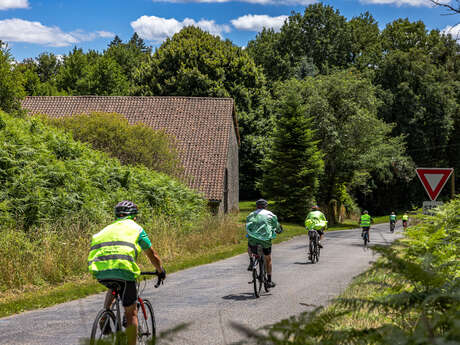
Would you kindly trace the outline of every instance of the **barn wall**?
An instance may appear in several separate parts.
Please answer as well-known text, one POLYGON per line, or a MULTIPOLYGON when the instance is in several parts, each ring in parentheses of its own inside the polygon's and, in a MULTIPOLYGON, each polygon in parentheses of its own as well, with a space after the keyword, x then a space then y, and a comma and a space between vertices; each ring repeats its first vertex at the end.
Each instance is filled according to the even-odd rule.
MULTIPOLYGON (((228 212, 235 212, 239 210, 239 163, 238 150, 239 148, 234 125, 233 123, 232 128, 229 134, 230 135, 228 155, 227 163, 228 181, 228 212)), ((222 208, 224 208, 224 204, 222 201, 222 208)))

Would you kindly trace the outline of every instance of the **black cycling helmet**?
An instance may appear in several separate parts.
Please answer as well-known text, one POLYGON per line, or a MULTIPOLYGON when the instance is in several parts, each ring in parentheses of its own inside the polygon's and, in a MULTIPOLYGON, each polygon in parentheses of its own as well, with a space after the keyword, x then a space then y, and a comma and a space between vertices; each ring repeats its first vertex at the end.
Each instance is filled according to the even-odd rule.
POLYGON ((268 202, 264 199, 260 199, 256 201, 256 205, 257 207, 261 207, 264 208, 268 206, 268 202))
POLYGON ((128 216, 133 215, 137 215, 138 213, 138 209, 137 205, 130 201, 126 200, 118 203, 115 207, 115 216, 119 218, 128 216))

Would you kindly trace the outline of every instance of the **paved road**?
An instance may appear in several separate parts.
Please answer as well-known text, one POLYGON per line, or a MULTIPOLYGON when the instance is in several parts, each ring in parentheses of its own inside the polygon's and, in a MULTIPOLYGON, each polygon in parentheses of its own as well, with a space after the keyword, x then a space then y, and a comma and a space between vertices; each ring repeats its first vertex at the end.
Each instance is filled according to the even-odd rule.
MULTIPOLYGON (((252 285, 247 284, 251 276, 246 270, 248 259, 246 254, 168 275, 167 283, 157 290, 152 285, 148 286, 144 295, 152 301, 156 312, 159 331, 166 330, 182 323, 191 323, 190 327, 179 334, 173 343, 179 345, 185 344, 208 345, 229 344, 240 339, 241 335, 228 326, 228 321, 235 321, 253 328, 261 327, 314 308, 313 306, 325 305, 344 290, 354 276, 364 271, 375 257, 372 251, 363 249, 359 229, 327 233, 319 264, 306 264, 306 236, 300 236, 273 247, 274 272, 273 279, 277 284, 276 288, 257 299, 253 298, 252 285)), ((103 301, 103 293, 48 308, 0 319, 0 344, 68 345, 79 344, 82 337, 88 337, 93 320, 103 301)), ((400 229, 394 234, 389 234, 389 224, 381 224, 373 227, 371 231, 371 245, 376 243, 383 244, 393 241, 398 235, 400 229)))

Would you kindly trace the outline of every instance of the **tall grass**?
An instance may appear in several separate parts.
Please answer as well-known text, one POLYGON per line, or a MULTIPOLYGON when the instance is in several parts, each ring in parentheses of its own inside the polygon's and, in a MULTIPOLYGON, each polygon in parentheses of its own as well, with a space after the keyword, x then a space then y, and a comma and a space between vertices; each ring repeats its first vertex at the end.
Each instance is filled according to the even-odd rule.
MULTIPOLYGON (((18 293, 34 290, 41 287, 51 287, 59 284, 83 279, 88 281, 92 279, 87 272, 87 258, 89 250, 91 235, 100 230, 106 224, 97 224, 91 225, 75 223, 65 223, 57 225, 44 226, 28 233, 11 229, 0 229, 0 303, 18 293)), ((192 227, 188 224, 184 225, 177 222, 171 222, 167 218, 157 217, 146 224, 142 223, 152 242, 153 247, 158 251, 165 264, 169 265, 180 259, 202 255, 210 252, 219 247, 232 245, 244 241, 244 229, 234 216, 220 218, 208 216, 203 218, 192 227)), ((144 254, 140 258, 140 266, 152 268, 144 254)))

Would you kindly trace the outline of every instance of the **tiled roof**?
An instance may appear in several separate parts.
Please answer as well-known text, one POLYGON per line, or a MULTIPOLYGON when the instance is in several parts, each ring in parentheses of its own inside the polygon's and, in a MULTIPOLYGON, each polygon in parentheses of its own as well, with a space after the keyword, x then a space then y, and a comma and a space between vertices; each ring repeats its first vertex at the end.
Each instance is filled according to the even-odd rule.
POLYGON ((127 117, 130 123, 143 123, 154 129, 164 129, 167 133, 176 137, 179 157, 185 169, 185 175, 190 178, 189 186, 203 193, 208 200, 222 200, 223 194, 225 169, 227 165, 229 139, 234 125, 238 136, 233 100, 228 98, 158 97, 100 96, 32 96, 25 98, 22 102, 23 108, 29 110, 30 115, 43 114, 57 118, 78 114, 96 112, 108 112, 121 114, 127 117))

